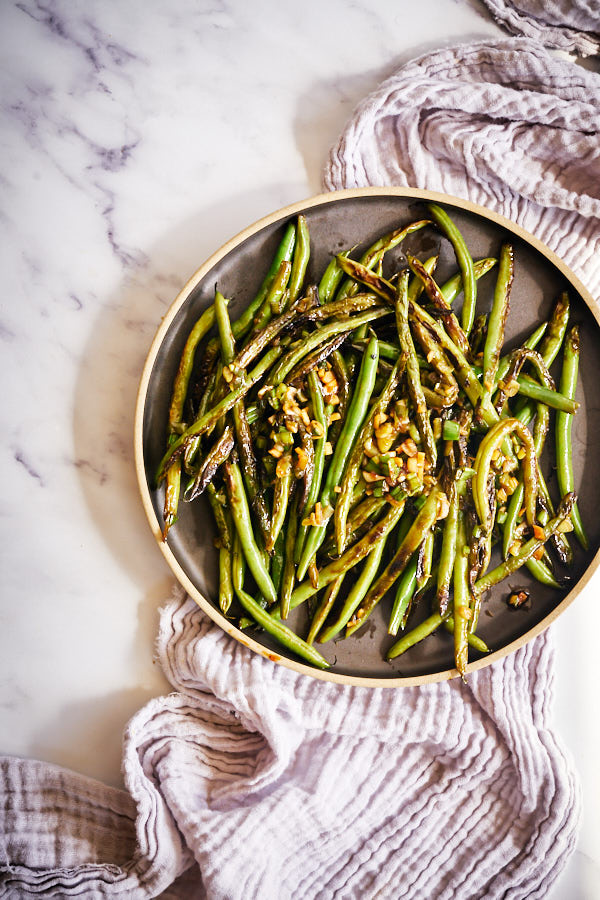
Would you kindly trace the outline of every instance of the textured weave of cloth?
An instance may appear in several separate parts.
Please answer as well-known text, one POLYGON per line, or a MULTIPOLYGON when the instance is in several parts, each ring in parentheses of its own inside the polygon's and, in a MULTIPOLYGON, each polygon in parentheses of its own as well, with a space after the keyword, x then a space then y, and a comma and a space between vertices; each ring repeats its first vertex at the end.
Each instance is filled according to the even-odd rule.
POLYGON ((1 759, 4 850, 9 859, 0 896, 106 897, 223 898, 406 898, 544 897, 574 844, 578 794, 571 769, 548 723, 552 654, 548 637, 541 637, 507 659, 470 676, 468 686, 459 681, 399 690, 344 687, 300 676, 253 654, 219 630, 190 599, 178 597, 162 610, 158 647, 159 660, 177 693, 150 702, 127 726, 124 745, 124 775, 131 796, 44 764, 1 759), (166 888, 196 857, 197 864, 177 886, 166 888))
POLYGON ((600 0, 518 0, 514 3, 509 0, 483 0, 498 23, 514 34, 533 39, 547 48, 559 49, 584 57, 600 53, 600 0))
MULTIPOLYGON (((291 898, 408 898, 412 899, 545 898, 575 844, 580 796, 572 766, 551 725, 553 663, 550 638, 546 633, 502 661, 470 675, 469 679, 406 689, 345 687, 299 675, 252 653, 218 629, 190 599, 178 593, 162 610, 156 653, 175 693, 151 701, 129 722, 123 742, 124 793, 51 766, 14 758, 0 759, 0 897, 146 897, 284 900, 291 898)), ((600 80, 521 42, 472 45, 439 52, 407 65, 361 105, 332 153, 325 177, 327 188, 395 184, 434 188, 484 203, 516 220, 561 252, 597 296, 600 285, 598 198, 600 150, 596 134, 600 80)))
POLYGON ((434 190, 464 198, 490 208, 523 226, 556 252, 577 275, 598 302, 600 294, 600 76, 554 56, 524 38, 447 48, 408 63, 361 103, 330 155, 323 183, 329 188, 397 185, 434 190))

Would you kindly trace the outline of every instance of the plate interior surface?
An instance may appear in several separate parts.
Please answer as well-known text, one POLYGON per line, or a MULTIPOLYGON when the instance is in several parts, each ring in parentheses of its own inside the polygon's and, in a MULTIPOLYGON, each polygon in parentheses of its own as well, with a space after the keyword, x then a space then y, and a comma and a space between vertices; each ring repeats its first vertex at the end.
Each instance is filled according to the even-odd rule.
MULTIPOLYGON (((506 332, 506 348, 517 346, 538 324, 549 317, 554 301, 561 291, 568 290, 571 302, 571 322, 580 326, 581 358, 577 399, 581 405, 574 419, 573 440, 575 479, 581 511, 590 541, 590 550, 585 554, 572 537, 575 559, 562 592, 540 585, 523 569, 487 594, 477 631, 493 651, 502 651, 538 631, 568 600, 568 596, 592 562, 600 544, 600 479, 597 472, 600 432, 600 399, 596 379, 600 366, 599 324, 579 291, 543 251, 486 216, 460 206, 460 202, 447 198, 444 204, 464 236, 474 258, 498 255, 502 241, 510 238, 515 248, 515 275, 506 332), (506 598, 517 587, 530 591, 530 602, 517 610, 507 607, 506 598)), ((215 285, 228 297, 233 320, 254 296, 265 275, 286 223, 300 211, 306 215, 311 237, 311 254, 306 283, 317 283, 332 254, 356 246, 357 254, 385 232, 427 214, 421 197, 379 193, 345 192, 345 196, 324 198, 322 202, 288 211, 243 238, 211 266, 177 303, 177 310, 163 334, 153 358, 143 402, 141 438, 145 485, 156 520, 155 533, 162 520, 163 490, 155 490, 154 473, 164 452, 167 416, 173 381, 186 337, 202 311, 213 301, 215 285)), ((384 601, 355 636, 318 645, 337 676, 370 679, 434 679, 453 671, 452 638, 441 629, 393 662, 385 662, 385 652, 394 640, 386 634, 390 603, 384 601)), ((167 557, 179 578, 181 571, 220 621, 215 599, 217 595, 217 555, 213 543, 215 534, 209 505, 202 499, 181 506, 179 521, 169 532, 167 557)), ((399 250, 390 253, 383 273, 389 275, 405 263, 404 251, 423 259, 439 252, 436 280, 440 283, 458 270, 451 244, 431 227, 410 236, 399 250)), ((478 312, 490 311, 496 274, 494 269, 478 282, 478 312)), ((558 500, 552 439, 541 461, 553 499, 558 500)), ((286 658, 284 649, 256 630, 251 637, 274 654, 286 658)), ((291 625, 305 634, 307 611, 301 607, 292 614, 291 625)), ((430 614, 427 600, 411 614, 409 628, 430 614)), ((554 366, 552 372, 557 379, 560 367, 554 366)))

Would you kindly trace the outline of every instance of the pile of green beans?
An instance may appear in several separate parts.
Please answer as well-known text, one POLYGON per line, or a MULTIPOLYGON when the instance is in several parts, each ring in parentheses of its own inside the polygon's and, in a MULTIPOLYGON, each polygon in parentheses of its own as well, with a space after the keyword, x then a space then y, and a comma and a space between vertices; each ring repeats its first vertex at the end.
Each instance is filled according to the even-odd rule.
POLYGON ((397 227, 357 255, 353 249, 332 256, 318 283, 309 281, 311 240, 305 216, 289 221, 261 288, 239 318, 232 322, 223 284, 188 336, 173 387, 164 453, 157 472, 157 489, 164 491, 163 539, 175 524, 180 505, 206 493, 215 519, 219 560, 219 608, 242 628, 261 628, 297 656, 322 669, 330 665, 314 645, 356 633, 380 603, 387 609, 390 661, 438 629, 453 636, 455 668, 464 677, 470 655, 489 652, 476 630, 486 592, 523 566, 542 584, 561 589, 561 567, 572 565, 571 531, 585 550, 588 543, 574 491, 571 443, 579 353, 578 326, 570 323, 569 295, 560 293, 548 322, 542 322, 522 345, 506 351, 505 334, 515 267, 515 249, 508 240, 499 247, 498 257, 474 260, 459 229, 443 207, 430 203, 423 218, 397 227), (436 278, 437 256, 421 260, 407 251, 393 253, 408 237, 426 229, 452 245, 457 272, 442 284, 436 278), (539 461, 553 421, 559 496, 552 500, 539 461), (495 278, 490 309, 478 309, 478 281, 495 278), (303 604, 307 614, 304 630, 286 625, 290 612, 303 604), (555 360, 560 362, 559 389, 549 371, 555 360), (452 308, 462 293, 460 317, 452 308))

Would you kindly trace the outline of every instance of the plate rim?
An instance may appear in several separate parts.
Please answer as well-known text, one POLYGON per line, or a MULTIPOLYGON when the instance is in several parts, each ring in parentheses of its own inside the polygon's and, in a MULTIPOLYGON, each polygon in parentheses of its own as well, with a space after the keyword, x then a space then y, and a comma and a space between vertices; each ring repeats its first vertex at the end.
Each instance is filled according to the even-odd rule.
MULTIPOLYGON (((456 668, 415 676, 391 675, 387 677, 358 676, 318 669, 276 653, 241 631, 216 608, 196 587, 162 538, 162 530, 154 509, 151 492, 147 481, 143 449, 143 425, 148 388, 155 361, 167 333, 176 315, 205 275, 225 256, 248 238, 272 224, 312 208, 343 200, 364 197, 396 197, 435 202, 467 211, 485 218, 519 237, 547 258, 580 295, 600 328, 600 309, 589 291, 561 258, 538 238, 513 221, 494 211, 471 201, 440 192, 408 187, 362 187, 320 193, 287 205, 260 218, 237 233, 208 257, 184 284, 162 318, 151 344, 143 366, 136 399, 134 422, 134 464, 143 507, 151 530, 168 565, 179 583, 200 608, 227 634, 252 651, 277 664, 309 677, 340 684, 376 688, 409 687, 446 681, 460 676, 456 668)), ((600 565, 600 548, 576 584, 543 619, 509 644, 467 665, 466 674, 485 668, 511 654, 544 632, 573 602, 588 584, 600 565)))

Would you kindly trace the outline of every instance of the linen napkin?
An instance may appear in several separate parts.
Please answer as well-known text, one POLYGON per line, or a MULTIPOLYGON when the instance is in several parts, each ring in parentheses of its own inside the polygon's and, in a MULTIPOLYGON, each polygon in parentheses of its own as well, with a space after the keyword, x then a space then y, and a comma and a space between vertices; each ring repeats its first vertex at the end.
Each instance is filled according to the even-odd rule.
POLYGON ((518 0, 514 2, 507 0, 483 0, 499 25, 505 28, 512 33, 534 39, 547 48, 558 49, 584 57, 600 53, 600 5, 598 0, 518 0))
MULTIPOLYGON (((298 674, 251 653, 216 627, 192 601, 179 592, 162 609, 156 654, 175 693, 151 701, 128 724, 123 741, 124 793, 53 766, 14 758, 1 758, 0 897, 244 898, 409 898, 545 898, 575 845, 580 793, 571 762, 551 727, 552 647, 547 633, 502 661, 460 680, 415 688, 379 689, 340 686, 298 674)), ((540 51, 524 40, 470 45, 434 53, 405 66, 360 106, 332 153, 324 178, 328 189, 370 184, 409 184, 458 194, 499 209, 557 248, 597 296, 600 291, 599 247, 599 146, 593 134, 597 120, 600 79, 540 51)))
POLYGON ((124 773, 129 795, 45 764, 13 759, 2 759, 5 872, 0 897, 39 896, 209 898, 487 898, 544 896, 574 844, 578 802, 574 775, 549 725, 552 661, 549 639, 543 636, 506 660, 471 675, 467 687, 459 681, 398 690, 343 687, 298 675, 253 654, 215 627, 194 602, 180 594, 162 609, 157 648, 159 660, 177 693, 152 701, 129 722, 124 739, 124 773), (186 881, 167 888, 196 859, 186 881))

